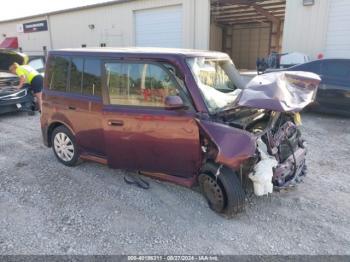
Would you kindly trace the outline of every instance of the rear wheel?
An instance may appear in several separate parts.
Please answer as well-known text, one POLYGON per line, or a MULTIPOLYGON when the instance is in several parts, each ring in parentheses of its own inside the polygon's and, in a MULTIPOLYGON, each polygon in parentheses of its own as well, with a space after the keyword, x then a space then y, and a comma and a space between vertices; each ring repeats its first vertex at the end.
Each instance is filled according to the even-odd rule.
POLYGON ((52 134, 51 141, 52 147, 55 154, 55 155, 60 162, 67 166, 75 166, 78 160, 78 154, 74 136, 69 130, 69 129, 64 126, 58 126, 60 127, 55 128, 52 134))
POLYGON ((228 168, 222 167, 219 174, 216 179, 215 175, 220 167, 214 164, 208 164, 202 169, 202 173, 199 175, 198 180, 200 187, 202 193, 208 202, 209 207, 214 211, 218 213, 223 214, 230 216, 234 215, 243 211, 245 204, 245 194, 240 180, 235 172, 228 168))

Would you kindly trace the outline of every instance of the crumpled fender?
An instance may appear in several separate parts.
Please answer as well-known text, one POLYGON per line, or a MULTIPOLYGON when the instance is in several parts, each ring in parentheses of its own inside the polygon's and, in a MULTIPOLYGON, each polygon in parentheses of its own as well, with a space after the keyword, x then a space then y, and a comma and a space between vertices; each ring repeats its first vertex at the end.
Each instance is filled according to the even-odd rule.
POLYGON ((254 156, 256 151, 256 138, 250 133, 243 130, 238 129, 219 123, 206 120, 198 120, 198 124, 206 134, 209 139, 216 145, 218 152, 216 156, 215 162, 226 166, 236 170, 238 170, 243 162, 248 159, 254 156))

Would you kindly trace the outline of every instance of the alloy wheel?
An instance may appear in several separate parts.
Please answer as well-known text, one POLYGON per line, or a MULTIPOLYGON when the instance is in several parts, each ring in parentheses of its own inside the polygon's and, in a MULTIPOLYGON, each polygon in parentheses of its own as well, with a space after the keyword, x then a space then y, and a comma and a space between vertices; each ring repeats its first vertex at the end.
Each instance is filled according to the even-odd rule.
POLYGON ((75 151, 73 143, 69 137, 64 133, 60 132, 55 135, 54 142, 54 148, 57 155, 62 161, 68 162, 72 160, 74 156, 75 151))

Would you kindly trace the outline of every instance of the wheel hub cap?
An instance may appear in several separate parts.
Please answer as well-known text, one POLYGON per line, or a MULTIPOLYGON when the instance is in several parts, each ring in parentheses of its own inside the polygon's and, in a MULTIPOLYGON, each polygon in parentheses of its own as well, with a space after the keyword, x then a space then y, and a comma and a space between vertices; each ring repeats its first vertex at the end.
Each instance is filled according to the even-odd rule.
POLYGON ((66 134, 62 133, 57 133, 54 139, 54 147, 55 151, 60 159, 66 162, 68 162, 72 160, 74 155, 74 148, 73 144, 71 140, 66 134))

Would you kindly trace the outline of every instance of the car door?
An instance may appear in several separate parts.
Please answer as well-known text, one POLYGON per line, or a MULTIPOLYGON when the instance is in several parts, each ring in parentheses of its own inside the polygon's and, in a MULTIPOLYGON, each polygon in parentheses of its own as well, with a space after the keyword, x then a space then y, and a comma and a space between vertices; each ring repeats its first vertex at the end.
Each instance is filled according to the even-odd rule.
POLYGON ((105 157, 106 155, 103 140, 103 131, 101 118, 103 105, 102 94, 102 84, 101 59, 92 57, 72 57, 70 69, 70 84, 69 86, 71 95, 67 101, 69 114, 70 115, 75 129, 77 142, 83 153, 99 157, 105 157))
POLYGON ((103 110, 104 118, 104 128, 105 140, 108 163, 110 167, 160 173, 183 177, 191 177, 197 172, 201 162, 201 157, 198 126, 194 118, 195 111, 188 101, 186 94, 173 75, 161 64, 142 62, 106 61, 104 65, 105 75, 105 90, 107 94, 105 98, 105 105, 103 110), (169 95, 180 95, 188 106, 188 109, 174 110, 167 110, 164 106, 164 98, 169 95))
POLYGON ((71 57, 69 56, 54 56, 50 58, 49 65, 48 88, 44 92, 46 107, 52 110, 52 122, 61 122, 68 126, 74 133, 80 153, 105 157, 103 138, 103 131, 101 118, 103 103, 101 93, 102 86, 101 75, 101 60, 93 58, 85 58, 78 56, 71 57))
POLYGON ((350 107, 350 60, 335 60, 325 60, 322 62, 321 71, 322 82, 320 86, 319 91, 318 101, 320 105, 326 109, 331 110, 348 112, 350 107))

